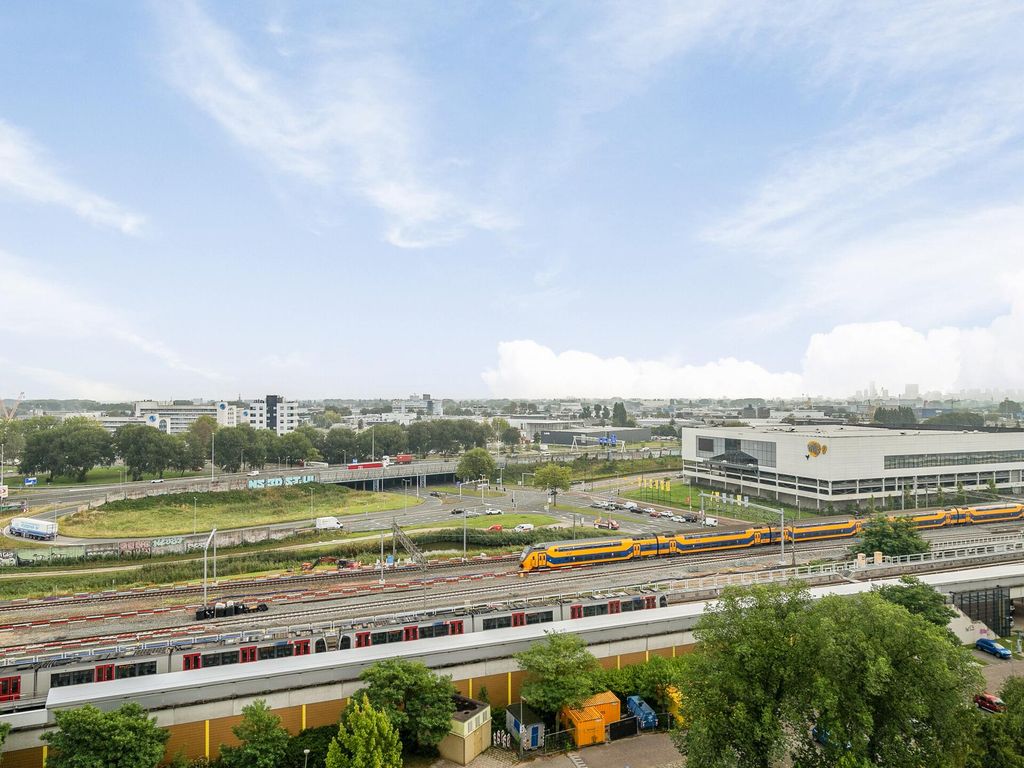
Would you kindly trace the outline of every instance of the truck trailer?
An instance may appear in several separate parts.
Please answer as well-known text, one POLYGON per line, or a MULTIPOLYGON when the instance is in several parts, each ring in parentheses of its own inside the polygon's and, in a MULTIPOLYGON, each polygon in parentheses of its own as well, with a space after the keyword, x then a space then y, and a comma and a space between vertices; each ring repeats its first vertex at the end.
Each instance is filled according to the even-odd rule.
POLYGON ((57 536, 58 526, 56 522, 46 521, 29 518, 22 518, 16 517, 11 520, 9 528, 10 535, 39 540, 52 540, 57 536))

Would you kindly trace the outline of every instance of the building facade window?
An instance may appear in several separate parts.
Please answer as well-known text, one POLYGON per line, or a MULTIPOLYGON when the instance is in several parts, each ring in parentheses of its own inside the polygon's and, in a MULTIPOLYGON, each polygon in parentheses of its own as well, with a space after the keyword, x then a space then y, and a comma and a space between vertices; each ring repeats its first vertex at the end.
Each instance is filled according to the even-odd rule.
POLYGON ((907 469, 927 467, 974 465, 979 464, 993 464, 1013 462, 1024 462, 1024 450, 1006 450, 1002 451, 990 451, 894 455, 885 455, 884 460, 884 469, 907 469))

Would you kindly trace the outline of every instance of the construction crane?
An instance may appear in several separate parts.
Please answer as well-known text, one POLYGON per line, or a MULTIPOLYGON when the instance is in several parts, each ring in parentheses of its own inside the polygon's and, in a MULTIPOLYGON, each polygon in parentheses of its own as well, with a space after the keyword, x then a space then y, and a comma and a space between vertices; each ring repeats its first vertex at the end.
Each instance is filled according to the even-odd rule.
POLYGON ((21 392, 10 409, 7 408, 5 404, 5 400, 0 399, 0 420, 5 421, 9 421, 13 420, 21 403, 25 396, 24 392, 21 392))

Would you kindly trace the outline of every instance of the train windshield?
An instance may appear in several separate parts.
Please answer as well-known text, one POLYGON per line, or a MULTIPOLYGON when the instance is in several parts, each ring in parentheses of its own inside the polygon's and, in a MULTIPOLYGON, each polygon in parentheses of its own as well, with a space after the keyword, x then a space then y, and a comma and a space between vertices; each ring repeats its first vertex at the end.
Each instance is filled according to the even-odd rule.
POLYGON ((526 546, 523 551, 520 558, 520 562, 523 563, 531 551, 531 546, 526 546))

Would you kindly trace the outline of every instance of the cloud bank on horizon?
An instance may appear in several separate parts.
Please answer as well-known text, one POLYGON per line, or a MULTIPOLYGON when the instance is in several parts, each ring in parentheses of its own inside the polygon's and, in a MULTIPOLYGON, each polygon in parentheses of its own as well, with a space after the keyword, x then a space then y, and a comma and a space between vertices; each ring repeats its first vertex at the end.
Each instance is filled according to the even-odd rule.
POLYGON ((810 338, 799 372, 771 371, 756 363, 728 357, 698 365, 686 365, 667 360, 633 360, 622 357, 604 358, 592 353, 572 350, 557 352, 530 339, 500 342, 497 366, 486 370, 481 376, 494 397, 546 397, 733 398, 749 397, 790 398, 805 396, 847 397, 854 394, 854 388, 866 389, 870 382, 900 394, 906 384, 917 384, 921 392, 948 392, 989 388, 993 379, 1011 382, 1024 381, 1024 350, 1018 342, 1024 335, 1024 299, 1014 304, 1013 311, 983 328, 940 327, 923 333, 893 321, 841 325, 810 338))

